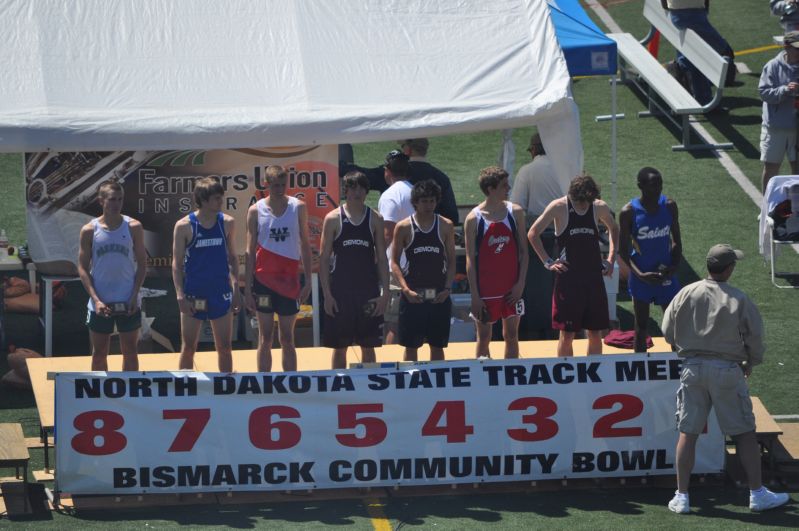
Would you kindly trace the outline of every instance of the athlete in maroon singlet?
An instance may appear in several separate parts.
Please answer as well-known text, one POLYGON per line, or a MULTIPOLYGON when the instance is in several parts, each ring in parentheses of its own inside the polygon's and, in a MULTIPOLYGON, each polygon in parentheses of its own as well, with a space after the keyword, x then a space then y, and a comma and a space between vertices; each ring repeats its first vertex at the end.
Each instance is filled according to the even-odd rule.
POLYGON ((602 354, 601 331, 609 326, 607 297, 602 276, 612 274, 618 240, 619 229, 606 203, 598 199, 600 190, 590 176, 580 176, 572 180, 567 196, 551 202, 529 230, 528 237, 536 253, 548 269, 557 273, 553 294, 553 328, 560 330, 558 356, 573 356, 572 344, 575 332, 586 328, 588 336, 588 354, 602 354), (561 254, 556 261, 548 256, 543 246, 540 235, 553 221, 561 254), (598 220, 608 228, 610 236, 609 254, 607 260, 602 259, 599 244, 598 220))
POLYGON ((487 199, 471 211, 464 222, 464 230, 467 258, 466 263, 471 295, 471 311, 476 324, 477 333, 476 356, 481 357, 490 357, 489 348, 493 322, 502 319, 506 358, 518 358, 518 328, 520 317, 524 312, 524 301, 522 297, 528 262, 528 254, 523 232, 517 229, 525 226, 524 212, 522 208, 507 201, 510 188, 507 172, 498 167, 489 167, 482 170, 479 177, 480 187, 487 199))
POLYGON ((346 368, 346 349, 355 342, 361 347, 362 356, 361 361, 367 363, 375 363, 375 348, 382 343, 380 329, 389 294, 389 277, 383 235, 383 220, 379 213, 366 206, 364 202, 369 190, 369 180, 362 172, 354 171, 344 175, 342 186, 346 204, 327 214, 324 221, 321 242, 319 277, 324 297, 324 320, 323 345, 333 349, 332 368, 346 368))

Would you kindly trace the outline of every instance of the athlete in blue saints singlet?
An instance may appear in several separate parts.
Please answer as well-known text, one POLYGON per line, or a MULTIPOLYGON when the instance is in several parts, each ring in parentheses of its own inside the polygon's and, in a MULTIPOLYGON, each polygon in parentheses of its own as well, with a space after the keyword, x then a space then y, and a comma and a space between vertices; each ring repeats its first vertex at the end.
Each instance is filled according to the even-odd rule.
POLYGON ((662 176, 655 168, 645 167, 638 173, 638 186, 641 191, 641 197, 632 199, 620 212, 620 259, 629 267, 628 288, 634 304, 636 338, 635 345, 636 352, 645 352, 647 347, 647 324, 649 317, 649 306, 653 303, 665 308, 680 289, 680 284, 674 274, 681 259, 681 241, 676 203, 662 194, 662 176))

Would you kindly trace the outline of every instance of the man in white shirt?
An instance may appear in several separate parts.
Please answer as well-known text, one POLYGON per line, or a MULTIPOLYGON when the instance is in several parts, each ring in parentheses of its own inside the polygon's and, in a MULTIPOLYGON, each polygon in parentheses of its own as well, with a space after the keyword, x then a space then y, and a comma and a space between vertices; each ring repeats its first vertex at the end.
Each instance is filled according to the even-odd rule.
MULTIPOLYGON (((567 191, 561 184, 557 177, 550 159, 546 154, 540 135, 537 133, 532 135, 528 148, 532 161, 522 166, 516 175, 510 195, 510 201, 521 206, 526 215, 527 230, 543 212, 549 203, 565 195, 567 191)), ((547 270, 540 261, 535 258, 531 247, 528 248, 529 264, 524 297, 526 302, 525 314, 521 318, 519 330, 520 339, 527 340, 550 339, 555 338, 551 326, 551 301, 555 274, 547 270)), ((555 236, 552 228, 544 231, 541 236, 545 250, 550 254, 554 254, 555 236)))
MULTIPOLYGON (((412 215, 414 210, 411 200, 412 185, 409 180, 409 157, 405 154, 398 150, 393 150, 387 154, 384 166, 384 175, 389 188, 381 194, 378 204, 378 211, 384 221, 384 238, 388 260, 391 256, 391 245, 396 224, 412 215)), ((401 288, 392 277, 391 282, 391 297, 384 316, 384 325, 385 331, 384 344, 394 344, 397 332, 401 288)))
POLYGON ((536 133, 531 137, 529 146, 527 150, 531 155, 532 161, 526 164, 519 169, 510 194, 510 201, 521 206, 525 211, 529 224, 541 215, 550 202, 565 195, 566 191, 561 185, 557 177, 551 162, 544 149, 540 135, 536 133))

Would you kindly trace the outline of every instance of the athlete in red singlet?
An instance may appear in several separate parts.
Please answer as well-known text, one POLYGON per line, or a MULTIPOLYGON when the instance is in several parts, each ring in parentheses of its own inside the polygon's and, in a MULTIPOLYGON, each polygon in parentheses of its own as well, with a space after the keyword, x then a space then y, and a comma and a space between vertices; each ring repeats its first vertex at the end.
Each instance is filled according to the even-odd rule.
POLYGON ((510 188, 507 172, 498 167, 489 167, 482 170, 479 177, 479 185, 487 199, 472 210, 464 221, 464 228, 467 258, 466 265, 472 300, 471 308, 477 331, 476 353, 478 357, 485 356, 490 357, 489 347, 492 324, 502 318, 506 358, 518 358, 518 328, 520 317, 524 312, 524 302, 522 298, 528 263, 528 255, 523 233, 517 229, 526 225, 522 208, 507 201, 510 188))
POLYGON ((578 176, 572 180, 567 196, 552 201, 530 229, 528 239, 546 268, 557 273, 553 295, 553 328, 560 330, 558 356, 573 356, 572 343, 576 332, 586 328, 588 337, 588 354, 602 354, 601 331, 609 326, 608 317, 608 305, 602 275, 611 275, 618 245, 619 229, 607 204, 599 199, 599 189, 591 176, 578 176), (545 250, 540 235, 553 221, 555 225, 555 231, 561 253, 558 259, 552 259, 545 250), (610 233, 608 260, 602 260, 599 246, 598 221, 605 225, 610 233))

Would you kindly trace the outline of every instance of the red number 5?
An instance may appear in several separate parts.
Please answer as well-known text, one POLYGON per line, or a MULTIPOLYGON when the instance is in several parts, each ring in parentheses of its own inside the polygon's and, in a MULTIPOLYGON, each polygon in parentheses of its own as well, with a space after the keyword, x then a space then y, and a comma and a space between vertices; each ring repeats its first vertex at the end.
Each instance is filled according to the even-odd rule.
POLYGON ((364 427, 364 433, 362 437, 358 437, 355 433, 338 434, 335 436, 339 443, 345 446, 352 447, 364 447, 376 445, 384 441, 387 435, 387 427, 384 421, 379 418, 372 416, 366 416, 358 418, 358 414, 363 413, 383 413, 383 404, 343 404, 338 406, 338 427, 341 429, 353 429, 360 425, 364 427))

